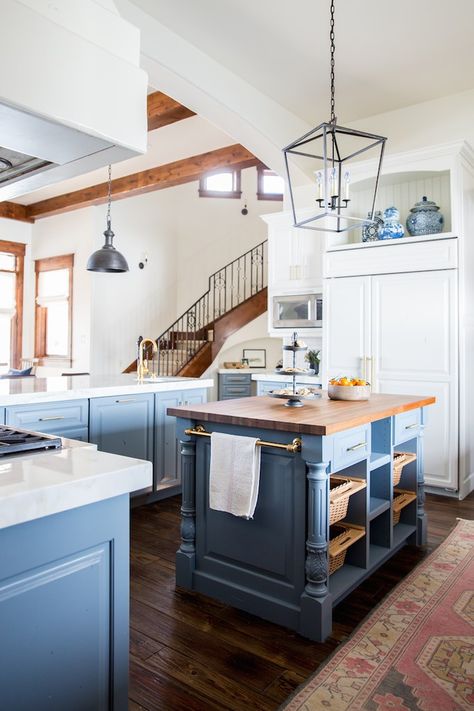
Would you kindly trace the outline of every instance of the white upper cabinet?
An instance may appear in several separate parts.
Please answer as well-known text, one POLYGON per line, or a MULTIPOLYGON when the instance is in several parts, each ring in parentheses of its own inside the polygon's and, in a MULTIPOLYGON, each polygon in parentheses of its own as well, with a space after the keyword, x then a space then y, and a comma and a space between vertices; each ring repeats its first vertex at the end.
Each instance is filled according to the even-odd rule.
POLYGON ((324 243, 324 235, 310 230, 294 228, 291 214, 285 212, 261 216, 268 225, 268 256, 269 262, 268 283, 269 291, 273 294, 284 294, 320 291, 322 286, 322 258, 324 243))

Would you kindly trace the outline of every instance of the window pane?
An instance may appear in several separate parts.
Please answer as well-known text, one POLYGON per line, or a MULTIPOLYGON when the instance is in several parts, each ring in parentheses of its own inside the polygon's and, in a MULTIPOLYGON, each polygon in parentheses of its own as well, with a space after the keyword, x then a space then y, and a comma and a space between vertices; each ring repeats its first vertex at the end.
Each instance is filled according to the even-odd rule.
POLYGON ((229 192, 233 191, 233 173, 228 172, 212 175, 207 177, 205 183, 206 189, 212 191, 229 192))
POLYGON ((38 288, 38 297, 43 298, 62 296, 67 297, 69 294, 69 269, 61 269, 59 270, 45 271, 39 273, 38 288))
POLYGON ((15 291, 16 277, 15 273, 0 272, 0 309, 7 309, 14 310, 16 307, 16 298, 15 291))
POLYGON ((284 182, 283 178, 277 175, 265 173, 263 175, 263 193, 280 194, 284 194, 284 182))
POLYGON ((5 253, 0 253, 0 270, 15 271, 16 262, 16 258, 14 255, 5 253))
POLYGON ((0 313, 0 373, 4 373, 7 372, 10 366, 11 348, 11 316, 0 313))
POLYGON ((47 305, 46 336, 46 355, 53 355, 68 356, 69 352, 69 305, 68 301, 57 301, 47 305))

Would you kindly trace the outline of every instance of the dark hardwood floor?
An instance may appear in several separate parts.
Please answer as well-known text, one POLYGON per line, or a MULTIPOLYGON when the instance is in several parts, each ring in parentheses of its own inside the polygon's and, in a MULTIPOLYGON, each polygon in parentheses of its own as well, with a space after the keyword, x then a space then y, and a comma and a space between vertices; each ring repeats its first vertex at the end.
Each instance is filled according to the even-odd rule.
POLYGON ((268 711, 276 709, 351 633, 357 625, 386 594, 431 550, 441 542, 455 525, 456 517, 474 518, 474 493, 462 502, 445 497, 428 495, 426 505, 429 518, 427 550, 422 550, 409 546, 404 548, 334 609, 333 635, 323 644, 311 642, 290 631, 200 595, 175 589, 174 558, 179 542, 179 501, 178 497, 135 509, 132 514, 130 711, 212 711, 223 710, 268 711))

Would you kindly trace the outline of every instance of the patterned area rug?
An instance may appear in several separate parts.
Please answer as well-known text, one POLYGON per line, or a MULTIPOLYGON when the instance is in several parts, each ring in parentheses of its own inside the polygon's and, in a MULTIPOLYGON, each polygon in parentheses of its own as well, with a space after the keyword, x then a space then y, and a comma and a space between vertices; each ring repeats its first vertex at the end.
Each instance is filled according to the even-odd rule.
POLYGON ((460 520, 445 541, 406 578, 395 589, 361 625, 352 636, 329 660, 281 709, 287 711, 461 711, 474 710, 474 521, 460 520))

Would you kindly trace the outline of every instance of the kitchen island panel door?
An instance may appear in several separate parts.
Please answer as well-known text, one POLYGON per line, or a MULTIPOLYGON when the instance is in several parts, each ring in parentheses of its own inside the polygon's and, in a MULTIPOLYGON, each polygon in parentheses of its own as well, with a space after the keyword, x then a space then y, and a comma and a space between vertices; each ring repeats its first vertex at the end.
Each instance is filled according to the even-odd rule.
POLYGON ((18 711, 63 711, 70 708, 76 711, 126 711, 128 698, 129 496, 122 496, 0 530, 0 690, 0 708, 18 711))
POLYGON ((288 603, 297 604, 303 590, 306 522, 305 499, 306 477, 304 461, 298 456, 283 452, 262 449, 260 487, 254 519, 248 520, 209 508, 209 480, 210 442, 199 441, 196 490, 197 518, 199 522, 196 538, 197 568, 200 573, 225 580, 238 587, 257 588, 261 594, 285 599, 288 603))
POLYGON ((110 565, 108 543, 28 571, 16 578, 3 581, 0 590, 0 625, 2 632, 2 647, 8 639, 8 653, 3 655, 0 673, 0 684, 4 708, 23 710, 39 708, 64 709, 68 708, 105 710, 109 708, 108 682, 109 678, 109 573, 110 565), (25 667, 25 649, 31 660, 36 659, 35 664, 28 664, 28 681, 19 678, 25 667), (11 687, 11 680, 16 678, 19 684, 14 691, 11 687))
POLYGON ((181 391, 163 392, 155 395, 155 452, 154 475, 154 490, 178 486, 181 482, 180 465, 179 444, 176 434, 176 418, 167 414, 167 408, 176 407, 183 405, 192 405, 205 403, 207 399, 207 390, 202 388, 181 391))
POLYGON ((97 444, 99 450, 120 455, 153 461, 153 429, 154 423, 153 394, 140 394, 140 395, 94 398, 90 402, 90 442, 97 444))
POLYGON ((177 407, 183 404, 183 392, 179 391, 158 393, 155 397, 155 453, 154 476, 154 490, 180 484, 178 443, 176 435, 176 418, 167 414, 167 409, 171 407, 177 407))
POLYGON ((0 424, 5 424, 5 419, 6 413, 5 408, 1 407, 0 408, 0 424))

